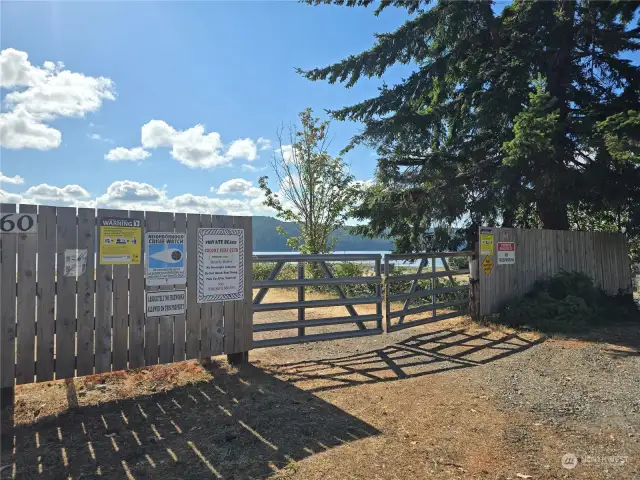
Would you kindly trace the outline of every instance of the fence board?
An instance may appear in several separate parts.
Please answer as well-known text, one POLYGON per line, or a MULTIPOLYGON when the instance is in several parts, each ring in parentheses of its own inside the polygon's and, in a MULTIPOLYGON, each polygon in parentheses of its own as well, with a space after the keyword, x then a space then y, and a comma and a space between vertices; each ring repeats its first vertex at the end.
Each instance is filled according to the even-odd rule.
POLYGON ((109 372, 111 369, 111 346, 112 332, 111 328, 112 316, 112 278, 113 270, 112 265, 102 265, 100 262, 100 251, 102 247, 99 240, 100 220, 104 217, 116 216, 117 211, 104 209, 99 209, 97 215, 96 223, 97 227, 98 249, 97 253, 96 274, 95 311, 95 372, 100 373, 109 372))
MULTIPOLYGON (((210 357, 214 354, 215 340, 215 330, 213 314, 213 303, 204 303, 200 305, 200 331, 201 345, 200 358, 206 358, 210 357)), ((220 224, 212 225, 212 215, 201 215, 200 222, 201 228, 211 228, 212 226, 219 227, 220 224)), ((215 311, 219 310, 219 309, 222 304, 221 302, 215 311)))
POLYGON ((253 332, 252 309, 252 302, 246 300, 251 299, 252 293, 251 278, 252 280, 252 222, 251 217, 233 217, 234 228, 239 228, 244 230, 244 264, 240 267, 244 269, 244 300, 233 301, 235 313, 234 332, 235 333, 233 350, 224 349, 226 353, 248 352, 252 347, 253 332))
MULTIPOLYGON (((16 322, 16 269, 17 235, 11 234, 0 234, 1 249, 0 270, 0 318, 1 326, 0 349, 0 379, 2 387, 13 387, 15 382, 16 322)), ((15 204, 0 204, 0 213, 5 214, 17 212, 15 204)))
POLYGON ((187 301, 186 324, 186 359, 195 359, 200 358, 200 306, 197 302, 197 232, 200 227, 200 215, 196 214, 187 214, 187 301))
POLYGON ((81 208, 78 211, 78 249, 87 250, 86 271, 77 277, 77 376, 89 375, 94 372, 94 311, 95 269, 94 265, 95 257, 96 228, 95 219, 95 209, 81 208))
MULTIPOLYGON (((154 365, 158 364, 159 317, 146 317, 145 324, 145 365, 154 365)), ((145 232, 157 232, 161 231, 160 226, 161 214, 157 212, 146 212, 146 228, 145 232)), ((154 291, 158 290, 158 287, 147 286, 147 291, 154 291)))
POLYGON ((55 269, 56 247, 56 207, 48 206, 40 206, 38 216, 38 266, 36 279, 37 283, 37 318, 36 373, 37 381, 45 381, 54 379, 54 345, 55 323, 55 269))
MULTIPOLYGON (((128 342, 129 304, 128 265, 113 265, 113 321, 112 368, 113 371, 126 369, 128 364, 128 342)), ((121 218, 129 218, 129 211, 117 211, 114 216, 121 218)))
POLYGON ((71 207, 58 207, 57 212, 57 282, 56 331, 56 379, 70 378, 74 376, 75 370, 75 348, 76 314, 75 310, 76 302, 76 277, 65 276, 65 249, 76 250, 77 246, 77 228, 76 209, 71 207))
POLYGON ((630 292, 631 279, 630 268, 625 268, 628 263, 628 248, 623 235, 618 233, 584 232, 541 230, 493 229, 495 241, 503 240, 505 234, 516 242, 516 264, 498 267, 488 276, 480 272, 480 315, 486 315, 498 312, 504 303, 529 291, 536 280, 549 277, 561 271, 574 272, 582 272, 593 279, 594 283, 609 293, 630 292))
MULTIPOLYGON (((173 362, 173 341, 174 343, 173 332, 174 316, 161 316, 158 321, 159 333, 158 353, 159 357, 159 363, 164 364, 173 362)), ((159 232, 174 232, 174 218, 173 213, 165 213, 159 213, 159 232)), ((154 290, 174 290, 174 286, 160 286, 154 290)))
MULTIPOLYGON (((224 301, 224 322, 223 326, 224 330, 224 351, 227 353, 235 353, 239 352, 236 337, 236 331, 235 327, 236 321, 236 301, 224 301)), ((219 216, 213 216, 214 227, 225 228, 237 228, 235 222, 235 218, 219 216)), ((217 309, 223 305, 222 302, 218 304, 214 304, 214 317, 223 311, 218 312, 217 309)))
MULTIPOLYGON (((185 360, 185 342, 186 318, 185 314, 174 316, 174 322, 173 361, 177 362, 185 360)), ((175 213, 175 232, 182 233, 187 233, 187 218, 185 213, 175 213)), ((189 252, 187 248, 186 253, 187 257, 185 261, 188 262, 189 252)), ((179 288, 183 288, 180 285, 179 288)))
POLYGON ((136 211, 131 211, 129 214, 130 218, 140 220, 143 231, 143 235, 141 249, 141 263, 137 265, 129 265, 129 368, 138 368, 145 365, 145 281, 144 267, 145 249, 144 233, 146 230, 144 212, 136 211))
MULTIPOLYGON (((16 380, 18 384, 34 382, 35 372, 35 335, 36 331, 35 320, 36 267, 37 234, 17 234, 18 267, 17 276, 18 281, 17 298, 17 355, 16 380)), ((19 205, 19 213, 37 213, 37 207, 33 205, 19 205)))

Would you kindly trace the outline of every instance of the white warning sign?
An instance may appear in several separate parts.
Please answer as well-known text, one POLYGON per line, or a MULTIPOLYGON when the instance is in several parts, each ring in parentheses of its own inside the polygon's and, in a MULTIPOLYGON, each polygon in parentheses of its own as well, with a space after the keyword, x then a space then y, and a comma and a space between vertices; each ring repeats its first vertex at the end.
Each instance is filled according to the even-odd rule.
POLYGON ((146 311, 147 317, 154 317, 180 315, 186 313, 186 290, 174 290, 168 291, 147 292, 146 297, 146 311))

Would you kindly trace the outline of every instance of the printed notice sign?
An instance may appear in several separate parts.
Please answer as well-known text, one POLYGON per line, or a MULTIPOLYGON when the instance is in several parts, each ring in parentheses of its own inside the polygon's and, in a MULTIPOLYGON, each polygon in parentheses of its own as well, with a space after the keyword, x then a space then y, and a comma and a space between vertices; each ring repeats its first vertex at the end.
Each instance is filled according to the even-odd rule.
POLYGON ((497 247, 497 261, 498 265, 515 264, 515 242, 498 242, 497 247))
POLYGON ((206 303, 230 300, 240 300, 244 298, 244 229, 208 228, 199 228, 198 233, 197 303, 206 303))
POLYGON ((480 233, 480 255, 493 255, 494 251, 494 234, 480 233))
POLYGON ((174 290, 172 291, 165 291, 147 292, 146 297, 146 311, 147 317, 153 317, 166 316, 181 315, 186 312, 186 290, 174 290))
POLYGON ((146 275, 147 285, 173 285, 186 283, 186 233, 149 232, 145 234, 146 244, 146 275))
POLYGON ((86 270, 87 258, 88 253, 86 249, 64 249, 64 256, 65 260, 64 269, 64 276, 69 277, 78 277, 84 274, 86 270))
POLYGON ((105 217, 100 220, 99 245, 100 252, 99 263, 105 265, 140 264, 142 232, 141 221, 137 219, 105 217))

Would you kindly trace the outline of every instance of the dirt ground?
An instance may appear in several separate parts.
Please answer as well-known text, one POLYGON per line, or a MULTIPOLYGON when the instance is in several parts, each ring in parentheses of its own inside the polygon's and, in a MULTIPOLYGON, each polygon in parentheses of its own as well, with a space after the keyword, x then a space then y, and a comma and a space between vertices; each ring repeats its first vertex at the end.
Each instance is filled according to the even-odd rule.
MULTIPOLYGON (((601 479, 640 479, 640 328, 607 331, 588 339, 545 338, 536 334, 474 325, 466 318, 456 318, 384 335, 253 350, 250 365, 236 369, 218 357, 205 367, 194 361, 77 379, 17 387, 15 445, 3 445, 2 478, 35 479, 151 478, 170 479, 228 478, 357 479, 601 479)), ((295 317, 266 316, 256 321, 281 321, 295 317)), ((333 316, 345 315, 345 308, 336 308, 333 316)))

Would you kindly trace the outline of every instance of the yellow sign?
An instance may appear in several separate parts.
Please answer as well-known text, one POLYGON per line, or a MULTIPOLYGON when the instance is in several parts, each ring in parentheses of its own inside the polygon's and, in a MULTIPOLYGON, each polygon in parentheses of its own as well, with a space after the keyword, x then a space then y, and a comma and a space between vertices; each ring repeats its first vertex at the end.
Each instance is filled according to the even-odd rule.
POLYGON ((486 256, 483 262, 482 263, 482 267, 486 275, 490 275, 494 265, 492 260, 490 256, 486 256))
POLYGON ((480 255, 493 255, 494 251, 494 234, 480 234, 480 255))
POLYGON ((141 254, 141 242, 142 234, 141 221, 137 219, 121 218, 109 218, 101 218, 100 225, 99 245, 100 253, 99 263, 103 265, 113 265, 140 264, 141 254))

